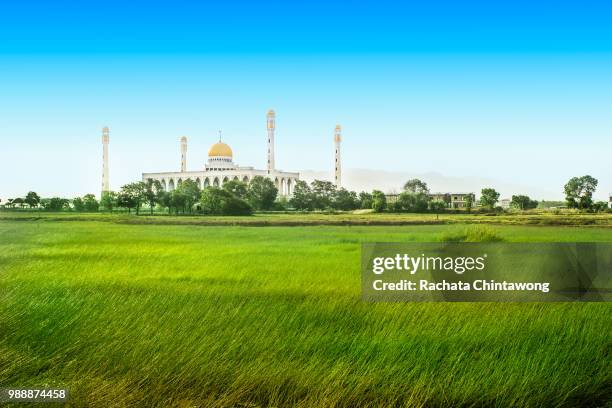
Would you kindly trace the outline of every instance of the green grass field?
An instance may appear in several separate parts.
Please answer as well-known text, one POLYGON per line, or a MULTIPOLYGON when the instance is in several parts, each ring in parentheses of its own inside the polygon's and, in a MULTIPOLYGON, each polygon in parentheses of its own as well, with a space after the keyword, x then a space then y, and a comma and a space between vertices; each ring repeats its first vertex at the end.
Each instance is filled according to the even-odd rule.
MULTIPOLYGON (((434 241, 463 229, 466 225, 334 226, 264 227, 180 225, 134 225, 129 221, 96 217, 61 222, 52 217, 36 220, 17 220, 0 216, 0 386, 56 386, 70 389, 72 406, 229 406, 344 406, 604 406, 611 401, 612 306, 604 303, 508 304, 473 303, 373 304, 360 302, 360 241, 434 241)), ((491 227, 507 241, 612 241, 612 229, 605 226, 571 227, 496 225, 491 227)), ((187 223, 188 216, 175 222, 187 223)))

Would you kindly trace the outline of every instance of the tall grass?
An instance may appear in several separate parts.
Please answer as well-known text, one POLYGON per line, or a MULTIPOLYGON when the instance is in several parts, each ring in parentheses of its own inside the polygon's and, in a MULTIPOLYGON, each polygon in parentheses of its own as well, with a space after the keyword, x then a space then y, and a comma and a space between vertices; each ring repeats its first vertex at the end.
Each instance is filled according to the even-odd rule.
POLYGON ((499 242, 504 241, 504 237, 500 236, 496 229, 486 225, 473 225, 464 227, 462 230, 448 231, 442 234, 441 240, 447 242, 499 242))
MULTIPOLYGON (((269 228, 126 225, 98 222, 28 222, 0 221, 0 386, 63 386, 71 390, 71 406, 142 406, 151 407, 224 406, 333 407, 380 406, 568 406, 604 404, 609 396, 610 379, 611 307, 605 304, 370 304, 359 301, 359 244, 363 241, 435 241, 448 234, 464 232, 464 226, 360 227, 323 227, 269 228)), ((610 241, 609 228, 497 227, 495 233, 507 241, 610 241)))

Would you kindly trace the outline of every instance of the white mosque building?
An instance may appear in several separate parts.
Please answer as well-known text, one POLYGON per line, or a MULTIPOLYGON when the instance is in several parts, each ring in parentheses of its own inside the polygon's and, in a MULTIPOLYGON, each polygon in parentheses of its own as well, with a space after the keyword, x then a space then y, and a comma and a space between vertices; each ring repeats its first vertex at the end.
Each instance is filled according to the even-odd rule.
MULTIPOLYGON (((181 144, 181 154, 180 171, 170 172, 142 173, 142 181, 158 180, 166 191, 172 191, 186 180, 194 180, 202 189, 210 186, 221 187, 230 180, 237 180, 247 183, 257 176, 267 177, 273 181, 278 190, 279 195, 287 197, 292 195, 296 184, 300 176, 298 172, 287 172, 275 168, 275 113, 272 109, 267 112, 267 167, 264 171, 250 167, 242 167, 233 162, 233 150, 220 139, 209 148, 207 162, 201 170, 187 171, 187 138, 183 136, 180 140, 181 144)), ((108 149, 109 141, 109 129, 105 126, 102 137, 103 149, 102 194, 110 191, 109 184, 108 149)), ((334 180, 337 187, 341 187, 341 127, 337 124, 334 134, 335 159, 334 180)))
POLYGON ((226 181, 237 180, 247 183, 256 176, 263 176, 273 180, 281 196, 290 196, 299 178, 299 172, 286 172, 275 168, 274 142, 275 130, 275 112, 271 109, 267 114, 267 131, 268 135, 267 148, 267 169, 263 170, 240 166, 233 161, 233 152, 230 146, 220 140, 212 145, 208 152, 208 160, 201 170, 187 171, 187 137, 181 137, 181 166, 180 171, 174 172, 142 173, 142 180, 159 180, 166 191, 171 191, 184 181, 189 179, 194 181, 202 188, 212 186, 221 187, 226 181))

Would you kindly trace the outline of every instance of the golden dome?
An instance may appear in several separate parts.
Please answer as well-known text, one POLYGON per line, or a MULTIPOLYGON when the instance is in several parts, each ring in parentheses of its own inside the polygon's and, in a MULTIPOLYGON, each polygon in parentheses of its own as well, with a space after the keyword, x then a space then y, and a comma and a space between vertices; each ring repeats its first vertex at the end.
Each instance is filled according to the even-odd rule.
POLYGON ((208 152, 208 156, 211 157, 220 157, 218 156, 227 157, 233 157, 233 153, 229 145, 226 144, 220 141, 216 143, 211 146, 208 152))
POLYGON ((341 125, 339 124, 337 124, 335 128, 336 131, 341 131, 341 125))
POLYGON ((270 109, 267 114, 269 116, 275 116, 275 114, 274 110, 270 109))

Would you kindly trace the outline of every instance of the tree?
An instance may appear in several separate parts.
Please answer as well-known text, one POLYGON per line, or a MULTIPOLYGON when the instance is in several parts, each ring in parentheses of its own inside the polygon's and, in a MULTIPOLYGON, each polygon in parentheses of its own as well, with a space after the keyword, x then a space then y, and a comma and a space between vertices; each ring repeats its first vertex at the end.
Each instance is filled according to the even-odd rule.
POLYGON ((200 201, 201 197, 201 190, 198 185, 194 180, 188 179, 181 183, 173 192, 174 193, 182 195, 183 209, 184 213, 186 208, 190 213, 192 213, 194 205, 200 201))
POLYGON ((185 208, 187 203, 186 196, 179 186, 177 188, 170 192, 170 207, 175 209, 175 212, 178 216, 179 210, 185 213, 185 208))
POLYGON ((294 187, 293 193, 289 202, 292 207, 298 210, 305 210, 309 211, 313 209, 313 205, 314 197, 312 191, 310 187, 306 182, 302 180, 298 180, 294 187))
POLYGON ((473 207, 473 205, 475 198, 473 194, 472 193, 465 195, 465 207, 467 212, 470 213, 473 207))
POLYGON ((230 194, 226 191, 223 191, 217 187, 212 186, 206 188, 202 191, 201 200, 200 202, 203 213, 208 214, 221 214, 223 207, 223 200, 226 195, 225 193, 230 194))
POLYGON ((72 204, 75 211, 80 212, 84 211, 84 206, 83 199, 79 197, 77 197, 72 200, 72 204))
POLYGON ((311 183, 311 187, 313 198, 313 208, 318 209, 324 210, 332 207, 332 203, 336 192, 336 186, 332 182, 319 180, 315 180, 311 183))
POLYGON ((117 193, 113 191, 106 191, 102 193, 100 202, 100 206, 103 210, 107 210, 112 213, 113 209, 117 206, 117 202, 118 198, 117 193))
POLYGON ((222 188, 230 193, 236 197, 244 200, 247 196, 248 188, 247 184, 238 180, 231 180, 225 183, 224 183, 222 188))
POLYGON ((404 190, 408 192, 417 193, 422 193, 427 194, 430 192, 426 183, 420 180, 415 178, 416 179, 411 179, 407 181, 404 185, 404 190))
POLYGON ((99 209, 99 203, 96 198, 95 195, 91 194, 86 194, 83 198, 83 203, 85 211, 90 212, 97 212, 99 209))
POLYGON ((387 202, 385 194, 381 191, 375 189, 372 193, 372 209, 376 212, 381 212, 385 210, 387 206, 387 202))
POLYGON ((137 204, 136 200, 133 195, 129 193, 122 188, 117 197, 117 204, 119 207, 126 208, 128 209, 128 213, 131 213, 131 208, 136 208, 137 204))
POLYGON ((166 191, 162 188, 156 192, 156 196, 155 200, 157 204, 158 204, 163 208, 167 208, 170 198, 170 193, 166 191))
POLYGON ((285 196, 280 196, 275 200, 273 208, 274 211, 286 211, 289 207, 289 199, 285 196))
POLYGON ((31 208, 37 207, 40 201, 40 198, 36 192, 31 191, 29 192, 28 192, 25 198, 24 202, 29 205, 30 209, 31 208))
POLYGON ((447 203, 443 200, 433 200, 429 202, 429 209, 437 213, 444 211, 447 207, 447 203))
POLYGON ((448 206, 445 200, 433 200, 429 202, 429 209, 435 213, 436 213, 436 219, 438 219, 438 217, 439 213, 443 212, 447 207, 448 206))
POLYGON ((604 212, 608 210, 608 203, 607 203, 604 201, 597 201, 599 202, 595 202, 592 207, 593 211, 600 212, 604 212))
POLYGON ((269 210, 273 208, 278 192, 278 190, 272 181, 268 178, 260 176, 256 176, 250 181, 247 193, 247 200, 254 209, 261 210, 269 210))
POLYGON ((359 193, 359 207, 362 209, 371 209, 372 207, 372 200, 373 202, 372 194, 363 191, 359 193))
POLYGON ((202 210, 205 214, 218 215, 252 215, 252 207, 244 200, 223 189, 216 187, 210 187, 203 190, 200 202, 202 210))
POLYGON ((444 201, 447 207, 450 207, 452 202, 451 194, 449 193, 445 193, 443 196, 443 200, 441 201, 444 201))
POLYGON ((139 215, 139 210, 142 204, 146 198, 145 194, 146 186, 144 182, 135 182, 124 185, 121 189, 119 200, 122 204, 119 205, 129 209, 128 210, 129 212, 131 208, 136 208, 136 215, 139 215))
POLYGON ((525 195, 513 195, 512 198, 511 203, 510 203, 512 207, 523 210, 532 209, 537 207, 538 205, 538 201, 532 200, 529 197, 525 195))
POLYGON ((548 200, 543 200, 538 203, 538 208, 546 209, 563 207, 566 206, 566 201, 558 201, 552 200, 546 201, 548 200))
POLYGON ((487 208, 491 210, 495 207, 500 195, 495 189, 491 188, 485 188, 481 190, 481 194, 480 203, 482 207, 487 208))
POLYGON ((163 208, 167 208, 168 209, 168 213, 171 214, 172 204, 172 193, 170 192, 162 191, 158 193, 157 201, 163 208))
POLYGON ((23 198, 17 197, 19 198, 14 199, 12 203, 14 205, 18 205, 21 209, 23 206, 24 202, 25 202, 23 198))
POLYGON ((147 179, 144 192, 144 196, 145 200, 148 204, 150 209, 150 214, 153 215, 153 211, 155 206, 159 201, 160 196, 160 192, 164 191, 162 184, 159 180, 147 179))
POLYGON ((60 211, 66 208, 69 202, 69 200, 64 198, 57 197, 53 197, 46 201, 46 205, 45 209, 51 211, 60 211))
POLYGON ((396 202, 395 209, 399 211, 418 212, 423 212, 427 210, 429 198, 426 193, 416 193, 405 191, 400 193, 396 202))
POLYGON ((359 207, 359 201, 357 195, 354 191, 349 191, 345 188, 341 188, 337 190, 333 198, 332 207, 337 210, 348 211, 354 210, 359 207))
POLYGON ((589 209, 593 206, 592 196, 596 189, 598 182, 598 180, 588 175, 580 177, 573 177, 565 184, 564 189, 567 204, 569 208, 589 209))

